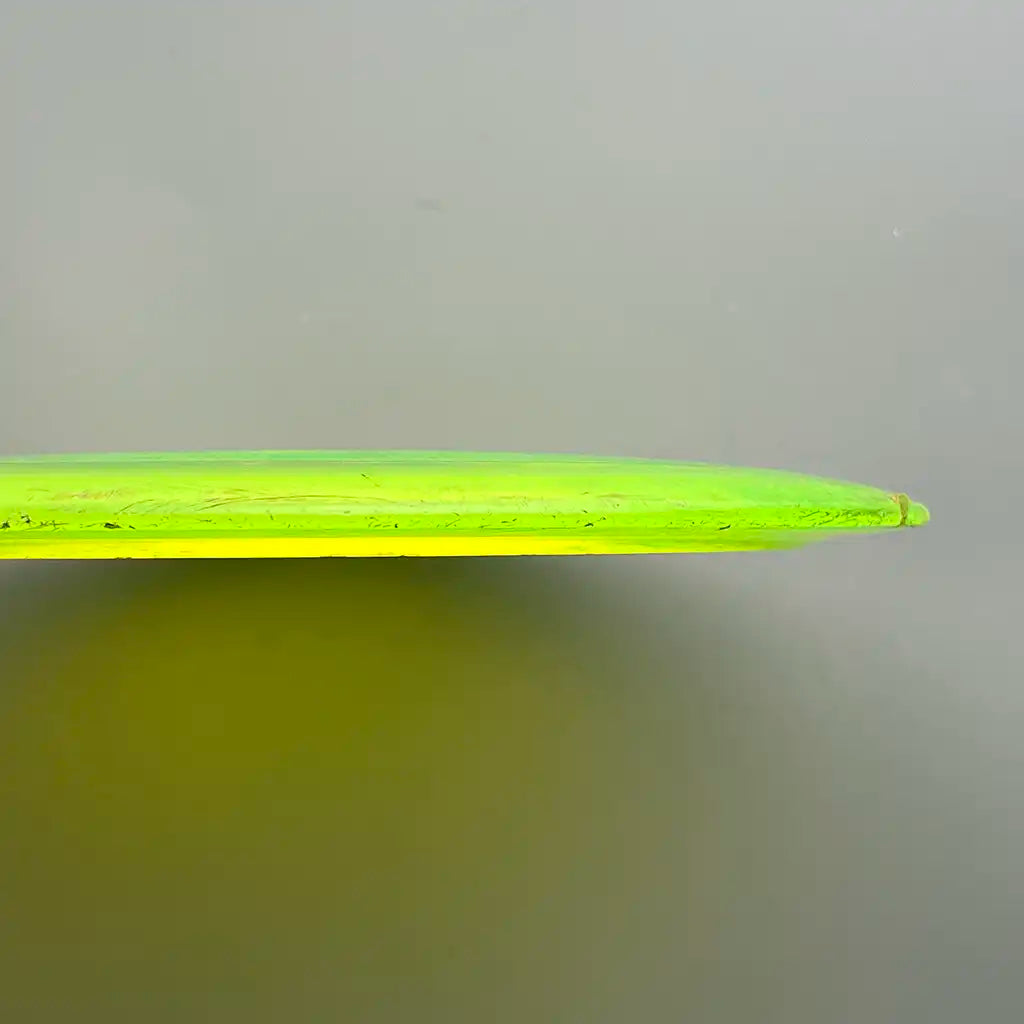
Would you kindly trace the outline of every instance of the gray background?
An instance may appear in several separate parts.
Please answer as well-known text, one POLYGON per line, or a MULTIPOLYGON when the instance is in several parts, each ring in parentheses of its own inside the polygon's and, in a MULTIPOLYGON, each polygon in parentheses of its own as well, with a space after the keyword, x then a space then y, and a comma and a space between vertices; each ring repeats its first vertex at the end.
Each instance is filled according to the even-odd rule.
POLYGON ((698 557, 168 565, 4 565, 0 571, 0 1003, 5 1020, 870 1021, 1019 1021, 1024 1013, 1024 702, 1019 590, 1021 295, 1024 161, 1021 5, 914 0, 902 4, 592 2, 88 3, 1 0, 0 18, 0 452, 221 447, 436 447, 585 451, 781 466, 903 489, 932 507, 928 529, 798 552, 698 557))

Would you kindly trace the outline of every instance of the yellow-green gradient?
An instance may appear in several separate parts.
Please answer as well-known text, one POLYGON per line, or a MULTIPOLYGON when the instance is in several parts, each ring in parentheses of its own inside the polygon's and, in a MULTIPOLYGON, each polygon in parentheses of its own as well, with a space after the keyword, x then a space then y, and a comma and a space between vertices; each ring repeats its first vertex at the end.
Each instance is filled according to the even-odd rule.
POLYGON ((90 454, 17 457, 0 460, 0 558, 120 558, 567 554, 725 551, 793 547, 829 536, 919 525, 928 520, 928 510, 903 495, 868 486, 776 470, 654 460, 568 455, 411 451, 302 451, 90 454))

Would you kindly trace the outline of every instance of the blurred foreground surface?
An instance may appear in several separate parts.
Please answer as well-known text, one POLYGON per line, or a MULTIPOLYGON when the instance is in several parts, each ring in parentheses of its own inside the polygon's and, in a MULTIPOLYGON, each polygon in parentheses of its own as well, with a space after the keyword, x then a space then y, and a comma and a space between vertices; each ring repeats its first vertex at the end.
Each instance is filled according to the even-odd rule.
MULTIPOLYGON (((800 636, 794 615, 751 605, 740 588, 724 594, 702 560, 420 560, 34 566, 5 577, 0 732, 0 1007, 8 1021, 265 1021, 331 1019, 370 1021, 924 1020, 954 993, 959 1014, 1013 963, 979 963, 1015 925, 1012 912, 993 922, 993 891, 1016 870, 993 855, 990 811, 945 788, 942 751, 923 751, 939 727, 934 711, 916 736, 911 708, 924 688, 898 651, 844 651, 834 636, 800 636), (671 565, 689 579, 674 582, 657 569, 671 565)), ((746 579, 764 582, 781 564, 775 556, 746 558, 746 579)))
POLYGON ((649 801, 667 799, 645 746, 674 759, 672 729, 647 733, 630 709, 630 674, 592 657, 589 626, 566 636, 525 563, 493 587, 479 568, 465 563, 339 562, 83 567, 68 593, 51 593, 24 616, 17 642, 5 651, 0 757, 0 805, 3 817, 0 1000, 7 1020, 312 1020, 520 1020, 595 1014, 612 997, 594 967, 623 957, 647 959, 632 931, 644 921, 673 935, 693 925, 650 879, 669 885, 684 856, 685 796, 653 813, 649 801))

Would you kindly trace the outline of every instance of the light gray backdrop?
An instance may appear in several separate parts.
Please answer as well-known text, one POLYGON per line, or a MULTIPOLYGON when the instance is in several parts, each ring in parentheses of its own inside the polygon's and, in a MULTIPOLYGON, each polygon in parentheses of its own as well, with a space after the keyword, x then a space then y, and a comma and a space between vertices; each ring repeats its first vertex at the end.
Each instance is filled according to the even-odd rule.
POLYGON ((0 1002, 5 1020, 142 1020, 1012 1022, 1024 1017, 1024 711, 1019 542, 1024 198, 1024 7, 953 0, 845 4, 396 0, 306 3, 0 2, 0 452, 223 447, 438 447, 586 451, 782 466, 904 489, 932 507, 928 529, 798 552, 730 556, 177 566, 4 565, 0 571, 0 1002))

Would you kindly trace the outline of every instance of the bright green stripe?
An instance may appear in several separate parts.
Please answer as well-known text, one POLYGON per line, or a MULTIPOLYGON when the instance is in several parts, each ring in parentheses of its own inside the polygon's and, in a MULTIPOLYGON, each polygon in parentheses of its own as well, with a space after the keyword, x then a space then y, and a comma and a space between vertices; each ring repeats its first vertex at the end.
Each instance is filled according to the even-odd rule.
POLYGON ((72 541, 102 542, 111 557, 146 540, 189 540, 214 546, 227 538, 274 539, 281 555, 281 541, 303 538, 337 538, 344 555, 344 540, 369 537, 454 539, 519 538, 546 540, 537 550, 550 550, 551 539, 566 540, 568 551, 645 550, 726 550, 797 545, 821 536, 922 524, 929 517, 924 507, 877 488, 773 470, 725 467, 696 463, 567 455, 402 451, 305 452, 89 453, 0 459, 0 557, 59 557, 72 541))

